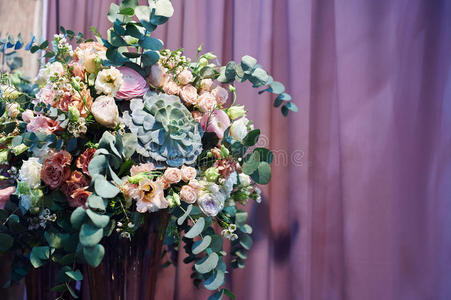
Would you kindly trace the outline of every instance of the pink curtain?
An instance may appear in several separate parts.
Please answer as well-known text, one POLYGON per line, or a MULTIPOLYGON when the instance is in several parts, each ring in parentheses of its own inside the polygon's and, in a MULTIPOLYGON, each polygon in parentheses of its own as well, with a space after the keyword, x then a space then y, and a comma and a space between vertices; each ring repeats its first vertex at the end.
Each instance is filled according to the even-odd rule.
MULTIPOLYGON (((238 299, 263 300, 295 299, 318 300, 400 300, 451 299, 451 11, 451 2, 443 0, 365 0, 199 0, 193 1, 173 0, 176 15, 155 34, 170 48, 184 47, 187 55, 193 55, 200 44, 204 42, 204 48, 215 52, 223 63, 250 53, 279 80, 285 82, 301 112, 285 118, 272 107, 269 96, 259 96, 247 84, 239 88, 239 103, 248 106, 250 116, 266 137, 260 142, 273 150, 276 156, 272 183, 264 189, 265 199, 262 205, 250 207, 255 244, 245 269, 231 272, 229 282, 238 299)), ((58 16, 59 25, 86 33, 91 23, 103 33, 109 26, 105 17, 110 0, 60 0, 56 11, 57 0, 49 0, 49 34, 56 33, 58 16)), ((191 267, 183 265, 181 253, 179 266, 164 269, 158 283, 158 299, 206 299, 208 294, 193 287, 189 276, 191 267)))

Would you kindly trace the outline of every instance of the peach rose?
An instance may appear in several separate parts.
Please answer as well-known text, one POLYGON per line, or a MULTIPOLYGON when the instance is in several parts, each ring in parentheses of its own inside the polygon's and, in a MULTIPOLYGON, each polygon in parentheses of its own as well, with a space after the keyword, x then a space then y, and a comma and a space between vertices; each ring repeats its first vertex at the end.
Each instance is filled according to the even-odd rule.
POLYGON ((4 208, 6 204, 9 200, 11 195, 15 192, 15 186, 9 186, 11 187, 4 188, 0 190, 0 209, 4 209, 4 208))
POLYGON ((162 86, 167 75, 164 71, 163 67, 158 63, 159 64, 152 65, 150 74, 147 80, 149 84, 157 88, 162 86))
POLYGON ((37 101, 40 102, 44 103, 48 105, 52 105, 54 104, 55 96, 56 96, 55 92, 52 87, 51 84, 47 84, 47 85, 40 89, 36 96, 37 101))
POLYGON ((164 82, 162 87, 164 92, 170 95, 176 95, 180 92, 180 88, 174 80, 168 76, 164 82))
POLYGON ((180 193, 180 198, 184 201, 191 204, 195 202, 197 199, 197 193, 193 188, 188 185, 184 185, 181 190, 180 193))
POLYGON ((180 169, 176 168, 169 168, 164 172, 163 179, 166 183, 171 184, 178 183, 182 178, 182 174, 180 169))
POLYGON ((216 103, 216 98, 210 93, 206 92, 206 93, 201 94, 198 99, 198 103, 197 104, 201 110, 205 113, 205 112, 209 112, 216 108, 217 102, 216 103))
POLYGON ((181 169, 181 176, 183 181, 188 182, 191 180, 196 178, 197 173, 195 168, 186 166, 182 166, 181 169))
POLYGON ((193 189, 197 192, 195 193, 199 193, 202 187, 198 181, 198 180, 195 179, 191 179, 188 185, 193 189))
POLYGON ((190 83, 192 81, 193 77, 192 72, 186 69, 184 70, 178 74, 177 79, 181 85, 186 85, 190 83))
POLYGON ((219 86, 218 86, 211 91, 212 95, 216 98, 218 104, 223 105, 227 102, 228 97, 228 93, 227 90, 219 86))
POLYGON ((202 79, 200 83, 200 87, 202 92, 210 92, 212 90, 213 84, 213 83, 212 79, 208 79, 210 78, 206 79, 202 79))
POLYGON ((158 211, 156 210, 167 208, 169 204, 168 203, 165 198, 164 195, 163 183, 159 180, 153 181, 149 179, 144 179, 139 182, 138 191, 138 199, 136 205, 138 212, 144 213, 148 211, 158 211))
POLYGON ((76 163, 76 167, 82 170, 85 174, 89 175, 88 167, 90 162, 92 159, 96 151, 96 149, 94 148, 88 148, 77 158, 76 163))
POLYGON ((180 94, 180 98, 186 103, 191 105, 196 104, 198 96, 197 91, 197 89, 193 86, 188 84, 181 89, 180 94))
POLYGON ((86 207, 86 203, 88 198, 92 193, 89 191, 87 191, 87 187, 85 188, 80 188, 75 190, 68 201, 69 206, 74 208, 79 207, 81 206, 86 207))
POLYGON ((113 97, 107 96, 99 96, 94 102, 91 107, 91 111, 96 121, 100 124, 106 127, 112 128, 116 126, 118 122, 119 114, 118 108, 113 97))
POLYGON ((150 163, 144 163, 146 164, 135 165, 131 167, 130 172, 131 176, 134 176, 142 172, 150 172, 154 170, 155 170, 154 164, 150 163))

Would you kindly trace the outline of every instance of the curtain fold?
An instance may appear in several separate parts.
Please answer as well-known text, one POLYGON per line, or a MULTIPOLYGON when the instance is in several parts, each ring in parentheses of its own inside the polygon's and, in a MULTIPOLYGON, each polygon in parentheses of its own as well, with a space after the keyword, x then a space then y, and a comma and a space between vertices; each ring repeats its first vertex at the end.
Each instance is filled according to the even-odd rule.
MULTIPOLYGON (((230 271, 228 283, 239 299, 260 300, 296 299, 315 300, 445 300, 451 297, 451 117, 451 2, 443 0, 430 1, 424 0, 348 0, 199 0, 193 1, 173 0, 175 13, 168 23, 157 30, 156 35, 171 49, 183 47, 187 56, 193 56, 201 43, 206 50, 215 52, 223 64, 231 59, 238 60, 245 54, 253 55, 276 79, 285 83, 300 111, 284 119, 277 109, 272 108, 270 95, 259 95, 247 84, 238 87, 238 103, 246 105, 250 117, 262 131, 261 145, 271 148, 275 155, 272 183, 264 189, 265 200, 260 206, 254 205, 249 208, 255 242, 245 269, 230 271)), ((104 34, 109 26, 106 16, 110 0, 59 0, 59 10, 55 11, 57 0, 49 0, 48 37, 57 31, 56 15, 61 26, 86 33, 92 24, 104 34)), ((210 293, 192 287, 189 266, 183 265, 181 252, 178 266, 164 269, 158 282, 158 299, 206 299, 210 293)))

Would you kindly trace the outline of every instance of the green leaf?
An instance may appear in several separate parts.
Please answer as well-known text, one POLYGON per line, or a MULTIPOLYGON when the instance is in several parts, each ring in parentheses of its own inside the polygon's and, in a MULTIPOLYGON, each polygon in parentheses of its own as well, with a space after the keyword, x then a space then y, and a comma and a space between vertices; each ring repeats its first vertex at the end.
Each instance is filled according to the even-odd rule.
POLYGON ((225 280, 224 272, 221 270, 216 269, 213 273, 204 283, 204 287, 208 289, 209 290, 215 290, 219 288, 220 286, 224 284, 224 278, 225 280))
POLYGON ((127 24, 126 27, 125 35, 131 36, 136 38, 140 39, 144 36, 143 35, 137 27, 138 26, 136 26, 132 24, 127 24))
POLYGON ((258 141, 260 134, 260 130, 258 129, 256 129, 249 132, 248 133, 244 138, 243 140, 243 144, 247 146, 254 146, 258 141))
POLYGON ((174 11, 171 1, 167 0, 160 0, 155 2, 155 9, 152 14, 150 22, 155 25, 160 25, 166 22, 167 22, 168 18, 172 16, 174 11))
POLYGON ((84 258, 89 265, 93 267, 98 267, 102 261, 105 253, 105 249, 104 248, 101 244, 98 244, 93 247, 84 247, 83 250, 83 254, 84 258))
POLYGON ((115 31, 110 31, 111 38, 110 42, 112 46, 119 47, 126 46, 129 44, 115 31))
POLYGON ((78 297, 75 292, 66 281, 65 283, 66 287, 69 292, 73 298, 78 299, 78 297))
POLYGON ((131 7, 127 7, 120 9, 119 14, 129 16, 133 16, 134 14, 134 9, 131 7))
POLYGON ((253 152, 259 152, 260 157, 260 161, 262 162, 264 161, 270 164, 272 163, 274 157, 272 152, 268 149, 261 147, 253 149, 253 152))
POLYGON ((250 250, 252 246, 253 242, 252 238, 247 234, 240 234, 239 238, 239 242, 242 247, 247 250, 250 250))
POLYGON ((93 224, 88 223, 84 223, 81 227, 79 235, 80 243, 84 246, 90 247, 94 246, 100 242, 103 236, 103 229, 98 227, 93 224))
POLYGON ((82 207, 77 207, 72 213, 70 219, 71 225, 72 223, 73 228, 78 229, 80 228, 85 218, 86 214, 86 210, 82 207))
POLYGON ((139 41, 139 45, 144 49, 158 51, 162 49, 163 45, 162 41, 161 41, 158 39, 147 36, 144 37, 144 38, 139 41))
POLYGON ((208 256, 204 258, 194 265, 195 268, 199 273, 204 274, 209 272, 216 268, 217 264, 218 264, 219 258, 218 254, 217 254, 213 252, 208 255, 208 256))
POLYGON ((239 227, 240 231, 244 232, 242 233, 252 234, 253 230, 251 226, 247 224, 243 224, 245 225, 239 227))
POLYGON ((297 112, 298 110, 297 106, 292 102, 289 102, 285 104, 285 108, 286 107, 290 110, 294 112, 297 112))
POLYGON ((138 6, 138 0, 122 0, 120 7, 122 8, 127 7, 134 8, 138 6))
POLYGON ((110 6, 110 8, 108 14, 108 20, 113 23, 114 23, 117 18, 117 14, 118 14, 120 9, 118 5, 113 3, 110 6))
POLYGON ((290 95, 286 93, 281 93, 276 99, 276 100, 279 99, 282 101, 290 101, 292 99, 291 95, 290 95))
POLYGON ((218 291, 211 295, 207 300, 220 300, 222 299, 224 294, 224 290, 219 290, 221 291, 218 291))
POLYGON ((30 261, 34 268, 38 268, 44 264, 43 260, 44 261, 48 260, 50 258, 50 254, 55 250, 51 250, 50 247, 46 246, 39 246, 37 247, 33 247, 31 252, 30 255, 30 261))
POLYGON ((222 236, 221 236, 217 234, 213 234, 215 235, 211 235, 212 240, 209 246, 210 249, 214 252, 218 252, 222 250, 223 244, 223 240, 222 236))
POLYGON ((149 67, 154 64, 158 62, 160 56, 159 56, 158 52, 154 51, 148 51, 144 53, 141 58, 143 63, 144 67, 149 67))
POLYGON ((42 50, 48 47, 49 43, 48 40, 46 40, 40 44, 39 48, 42 50))
POLYGON ((232 62, 227 63, 224 74, 228 82, 231 82, 235 81, 236 73, 235 69, 236 65, 235 62, 231 61, 232 62))
POLYGON ((192 251, 195 255, 199 254, 203 251, 208 248, 212 240, 211 236, 205 236, 203 239, 195 242, 192 247, 192 251))
POLYGON ((94 224, 96 226, 100 228, 103 228, 107 226, 110 220, 110 218, 108 215, 104 215, 98 214, 89 209, 86 212, 88 216, 94 224))
POLYGON ((251 176, 251 177, 256 183, 261 184, 267 184, 270 182, 271 176, 271 169, 270 165, 266 162, 260 162, 257 169, 251 176))
POLYGON ((47 231, 43 233, 46 240, 50 247, 58 249, 63 247, 63 244, 65 240, 69 237, 69 234, 60 233, 50 232, 47 231))
POLYGON ((122 137, 123 148, 123 152, 125 159, 129 159, 135 152, 138 144, 137 137, 137 136, 131 133, 125 133, 122 137))
POLYGON ((100 197, 109 199, 110 198, 114 198, 120 191, 120 189, 118 188, 110 182, 105 179, 104 177, 100 176, 99 176, 95 178, 95 180, 94 184, 96 195, 97 193, 100 197))
POLYGON ((283 84, 279 82, 275 81, 274 81, 270 84, 270 88, 266 89, 266 91, 271 92, 277 94, 282 94, 285 90, 285 88, 283 84))
POLYGON ((244 211, 237 211, 235 215, 235 223, 239 226, 240 226, 244 225, 248 218, 248 213, 244 211))
POLYGON ((199 235, 203 231, 205 224, 205 219, 202 217, 200 217, 196 222, 194 225, 185 235, 186 238, 190 238, 191 239, 199 235))
POLYGON ((104 199, 95 194, 92 194, 88 197, 87 202, 89 207, 93 209, 97 209, 100 210, 105 211, 107 203, 104 199))
POLYGON ((83 280, 83 276, 81 272, 78 270, 74 271, 70 270, 72 271, 66 271, 65 274, 72 279, 76 281, 80 281, 83 280))
POLYGON ((247 56, 243 56, 241 60, 241 66, 244 72, 248 74, 250 74, 254 69, 257 63, 257 60, 254 58, 250 56, 246 55, 247 56))
POLYGON ((242 166, 242 170, 244 174, 250 175, 254 173, 257 169, 259 167, 260 161, 260 153, 258 152, 254 152, 250 155, 249 159, 244 162, 242 166))
POLYGON ((4 252, 7 251, 13 246, 14 240, 10 235, 4 233, 0 233, 0 252, 4 252))
POLYGON ((249 76, 249 81, 253 83, 254 87, 258 87, 261 86, 266 85, 269 79, 269 75, 266 72, 266 71, 261 68, 256 68, 252 73, 250 78, 249 76))
POLYGON ((193 205, 189 205, 186 210, 184 214, 182 216, 178 218, 177 223, 179 226, 183 224, 186 219, 189 215, 193 207, 193 205))
POLYGON ((135 14, 138 19, 142 22, 142 21, 146 21, 148 22, 150 21, 151 13, 151 8, 148 6, 137 6, 135 9, 135 14))
POLYGON ((224 288, 223 290, 225 295, 231 299, 235 299, 237 297, 229 290, 224 288))
POLYGON ((132 52, 122 52, 122 56, 123 55, 128 58, 136 58, 141 56, 141 54, 140 53, 132 52))

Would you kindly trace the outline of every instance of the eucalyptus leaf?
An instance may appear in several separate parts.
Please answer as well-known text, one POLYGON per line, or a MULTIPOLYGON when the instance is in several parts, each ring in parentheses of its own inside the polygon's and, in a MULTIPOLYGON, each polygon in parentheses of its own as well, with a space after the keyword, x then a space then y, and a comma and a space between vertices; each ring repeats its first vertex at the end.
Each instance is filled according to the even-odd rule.
POLYGON ((205 236, 203 239, 198 241, 193 244, 192 249, 193 254, 197 255, 198 254, 199 254, 203 251, 208 248, 212 240, 211 236, 205 236))
POLYGON ((106 209, 107 201, 104 200, 104 199, 93 193, 88 197, 87 202, 88 206, 93 209, 96 209, 104 211, 106 209))
POLYGON ((216 269, 213 273, 204 283, 205 288, 206 288, 209 290, 215 290, 219 288, 220 286, 224 284, 225 277, 223 271, 216 269))
POLYGON ((186 219, 189 215, 193 207, 193 205, 189 205, 186 210, 182 216, 178 218, 177 223, 179 226, 183 224, 184 223, 186 219))
POLYGON ((209 272, 216 268, 217 264, 218 264, 219 258, 218 254, 217 254, 213 252, 199 262, 194 265, 195 268, 199 273, 204 274, 209 272))
POLYGON ((100 197, 109 199, 110 198, 114 198, 120 191, 121 190, 103 177, 100 176, 96 178, 94 185, 96 194, 98 194, 100 197))
POLYGON ((70 219, 70 221, 72 225, 75 229, 79 229, 81 226, 85 218, 86 214, 86 210, 82 207, 77 207, 72 213, 70 219))
POLYGON ((99 266, 103 259, 105 253, 105 249, 104 248, 101 244, 98 244, 92 247, 83 247, 83 256, 87 263, 91 266, 95 268, 99 266))
POLYGON ((107 226, 110 220, 110 217, 107 215, 103 215, 96 213, 89 209, 86 212, 89 218, 90 218, 94 225, 98 227, 99 228, 103 228, 107 226))
POLYGON ((78 281, 83 280, 83 276, 81 272, 78 270, 74 271, 70 270, 72 271, 66 271, 65 274, 72 279, 76 281, 78 281))
POLYGON ((205 219, 202 217, 200 217, 196 222, 194 225, 185 235, 186 238, 190 238, 191 239, 197 236, 202 233, 203 230, 205 225, 205 219))
POLYGON ((14 241, 13 237, 9 235, 4 233, 0 233, 0 252, 4 252, 9 250, 13 245, 14 241))
POLYGON ((243 163, 242 168, 243 173, 250 175, 254 173, 257 169, 259 167, 260 161, 260 153, 258 152, 253 152, 247 160, 243 163))
POLYGON ((103 229, 98 227, 93 224, 88 223, 84 223, 81 227, 79 235, 80 243, 84 246, 88 247, 92 247, 99 243, 103 236, 103 229))

